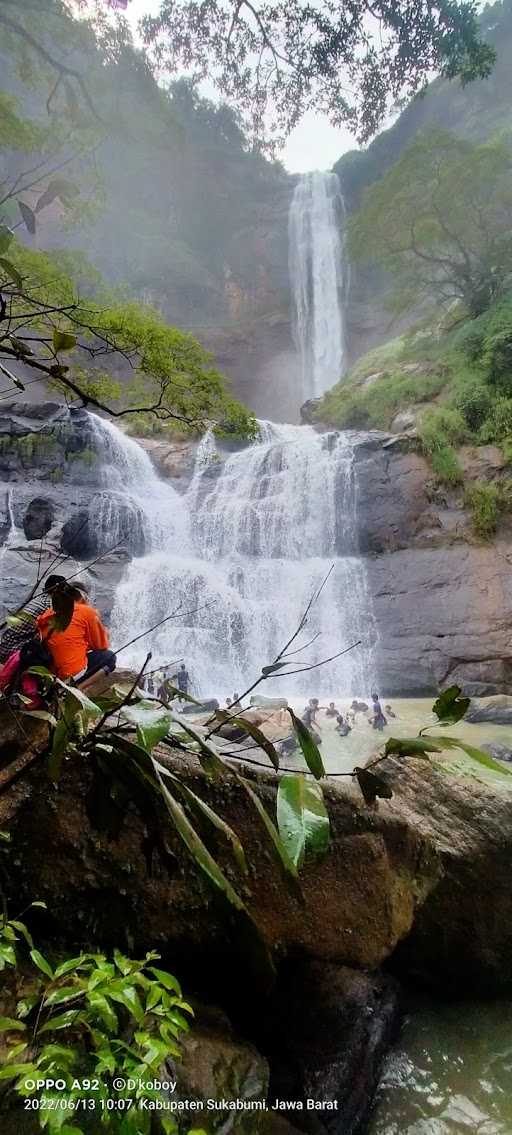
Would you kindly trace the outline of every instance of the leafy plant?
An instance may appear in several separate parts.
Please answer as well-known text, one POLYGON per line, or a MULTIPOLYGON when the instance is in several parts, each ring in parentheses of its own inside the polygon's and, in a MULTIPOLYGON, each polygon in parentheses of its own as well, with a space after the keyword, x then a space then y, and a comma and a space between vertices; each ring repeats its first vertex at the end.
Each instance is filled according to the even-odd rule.
MULTIPOLYGON (((41 1126, 51 1134, 81 1132, 92 1111, 96 1128, 118 1135, 148 1135, 156 1130, 151 1111, 139 1108, 140 1099, 160 1101, 160 1067, 170 1058, 179 1059, 181 1035, 188 1030, 192 1008, 183 998, 180 985, 173 975, 154 966, 160 955, 149 951, 143 960, 132 960, 116 949, 111 959, 103 954, 81 954, 55 965, 35 947, 26 926, 16 921, 7 925, 21 931, 30 949, 31 970, 23 979, 27 991, 18 1002, 15 1018, 0 1018, 0 1029, 10 1042, 1 1062, 0 1078, 20 1099, 39 1099, 37 1114, 41 1126), (156 1079, 155 1086, 138 1086, 141 1080, 145 1085, 156 1079), (41 1081, 47 1080, 49 1085, 41 1089, 41 1081), (115 1108, 107 1102, 115 1098, 115 1108)), ((174 1121, 163 1118, 158 1129, 164 1135, 175 1130, 174 1121)))

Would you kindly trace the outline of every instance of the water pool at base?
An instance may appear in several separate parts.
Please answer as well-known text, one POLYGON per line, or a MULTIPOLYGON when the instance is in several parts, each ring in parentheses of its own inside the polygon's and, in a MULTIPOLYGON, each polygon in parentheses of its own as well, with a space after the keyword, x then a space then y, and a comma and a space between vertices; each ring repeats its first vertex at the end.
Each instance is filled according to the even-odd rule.
POLYGON ((512 1135, 512 1001, 442 1003, 421 997, 411 1002, 400 1039, 388 1057, 368 1135, 512 1135))

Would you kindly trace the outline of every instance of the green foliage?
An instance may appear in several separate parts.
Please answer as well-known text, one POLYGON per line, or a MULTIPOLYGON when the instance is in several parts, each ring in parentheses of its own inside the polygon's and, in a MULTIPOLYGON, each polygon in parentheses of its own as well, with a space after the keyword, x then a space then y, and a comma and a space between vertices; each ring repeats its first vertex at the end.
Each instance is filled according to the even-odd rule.
POLYGON ((512 193, 510 189, 511 152, 502 140, 492 140, 479 145, 434 128, 417 137, 380 181, 366 191, 361 208, 349 221, 349 246, 356 259, 375 260, 395 274, 402 294, 410 307, 426 296, 437 303, 459 299, 471 316, 479 315, 504 293, 512 268, 512 193))
POLYGON ((457 378, 453 386, 450 400, 453 406, 463 417, 470 431, 477 433, 491 410, 493 399, 492 391, 486 383, 481 371, 474 371, 467 367, 457 378))
POLYGON ((30 368, 36 340, 38 372, 44 367, 54 386, 66 393, 81 394, 85 403, 117 413, 136 411, 139 416, 152 414, 161 420, 176 419, 197 432, 213 420, 219 433, 252 437, 257 429, 254 416, 228 394, 222 375, 211 365, 211 357, 192 336, 166 324, 160 313, 148 305, 125 302, 103 290, 98 276, 82 255, 40 253, 13 242, 9 246, 9 258, 23 279, 23 292, 15 282, 4 283, 3 292, 12 302, 11 325, 5 350, 30 368), (90 354, 128 361, 132 377, 126 384, 116 383, 95 364, 87 368, 74 360, 78 356, 86 357, 90 354), (97 296, 86 298, 84 291, 94 289, 97 296), (55 308, 60 310, 59 325, 55 326, 55 308), (121 404, 117 409, 110 404, 117 399, 121 404), (67 360, 65 367, 60 360, 64 352, 67 360))
MULTIPOLYGON (((44 1098, 47 1105, 36 1112, 42 1125, 49 1133, 81 1131, 80 1118, 92 1109, 96 1126, 115 1135, 149 1135, 154 1129, 150 1112, 138 1108, 140 1098, 159 1100, 162 1096, 157 1088, 138 1088, 139 1081, 158 1079, 161 1066, 167 1059, 180 1057, 180 1037, 189 1029, 190 1005, 184 1000, 176 977, 154 966, 160 955, 150 951, 142 961, 134 960, 115 950, 112 959, 103 954, 82 954, 54 965, 38 951, 31 948, 32 971, 23 981, 30 991, 18 1002, 16 1018, 0 1020, 0 1027, 12 1040, 1 1061, 0 1077, 21 1099, 44 1098), (64 1086, 40 1088, 36 1083, 42 1080, 61 1081, 64 1086), (113 1096, 113 1082, 118 1106, 109 1111, 106 1101, 113 1096)), ((15 922, 8 925, 20 927, 30 946, 31 939, 25 926, 15 922)))
POLYGON ((420 420, 419 430, 423 446, 427 452, 433 452, 440 440, 456 445, 463 443, 467 438, 467 428, 463 416, 457 409, 442 405, 438 405, 425 411, 420 420))
POLYGON ((466 487, 465 494, 465 504, 471 510, 473 528, 477 536, 483 540, 490 540, 497 530, 500 518, 512 510, 512 480, 505 478, 495 483, 488 483, 476 481, 466 487))
POLYGON ((323 0, 312 6, 293 0, 284 9, 277 5, 226 5, 219 0, 209 0, 207 30, 193 0, 161 0, 160 11, 142 20, 146 41, 155 45, 156 60, 172 73, 186 70, 199 80, 211 75, 219 92, 241 112, 254 143, 272 145, 275 139, 286 136, 307 110, 323 111, 335 125, 345 122, 364 142, 378 130, 392 105, 422 88, 431 70, 452 78, 459 75, 463 83, 490 73, 495 55, 492 48, 480 41, 475 9, 469 4, 454 8, 445 0, 441 0, 435 9, 398 3, 379 9, 381 35, 373 38, 369 47, 366 6, 362 3, 338 8, 323 0))
MULTIPOLYGON (((448 749, 460 749, 474 762, 503 776, 512 776, 512 772, 506 765, 495 760, 485 752, 457 737, 445 736, 425 737, 424 734, 434 726, 425 726, 417 737, 404 739, 389 738, 386 744, 383 758, 377 758, 370 767, 389 756, 404 758, 410 757, 430 760, 432 754, 440 753, 448 749)), ((433 712, 438 719, 436 727, 455 724, 463 718, 470 704, 470 699, 461 696, 461 688, 453 685, 440 693, 433 706, 433 712)), ((442 764, 436 764, 437 768, 442 769, 442 764)))
POLYGON ((484 442, 490 442, 495 441, 500 443, 512 435, 512 397, 498 397, 492 405, 490 411, 481 426, 479 433, 480 440, 484 442))
POLYGON ((442 389, 446 381, 446 376, 441 366, 438 372, 432 371, 409 373, 402 371, 397 367, 394 373, 379 374, 369 385, 355 386, 351 380, 353 376, 343 380, 326 393, 315 416, 322 421, 339 428, 373 428, 388 429, 398 411, 413 403, 428 401, 442 389))
POLYGON ((307 780, 304 775, 286 774, 279 781, 277 801, 277 816, 279 832, 292 860, 297 867, 301 866, 307 854, 316 855, 324 855, 327 850, 329 841, 329 820, 320 786, 315 781, 307 780))
POLYGON ((462 483, 463 479, 463 473, 455 451, 450 445, 441 444, 432 451, 430 456, 432 468, 436 479, 439 483, 450 487, 454 487, 462 483))
POLYGON ((418 432, 424 452, 429 455, 435 476, 440 483, 450 486, 454 486, 462 482, 463 474, 453 446, 465 440, 467 429, 463 418, 458 410, 440 406, 426 411, 422 416, 418 424, 418 432))

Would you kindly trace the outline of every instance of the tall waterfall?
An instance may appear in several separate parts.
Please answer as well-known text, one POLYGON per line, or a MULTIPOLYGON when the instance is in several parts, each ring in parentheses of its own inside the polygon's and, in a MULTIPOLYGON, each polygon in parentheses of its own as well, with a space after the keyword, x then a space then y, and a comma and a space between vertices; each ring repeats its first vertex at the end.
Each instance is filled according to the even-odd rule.
POLYGON ((289 214, 289 266, 294 312, 295 339, 301 357, 303 397, 307 399, 318 397, 341 378, 345 367, 345 343, 344 306, 348 293, 350 278, 343 237, 345 209, 337 175, 331 172, 315 172, 302 175, 295 189, 289 214))
POLYGON ((292 634, 307 603, 334 563, 333 569, 296 648, 315 640, 304 652, 295 655, 296 668, 332 656, 361 637, 365 644, 314 673, 273 679, 265 684, 265 690, 285 694, 319 693, 323 696, 369 692, 372 624, 364 615, 368 606, 355 529, 355 488, 352 447, 344 435, 320 435, 310 428, 262 423, 260 441, 226 458, 217 452, 211 435, 198 449, 194 478, 183 498, 162 481, 156 491, 154 471, 138 472, 138 500, 158 495, 162 528, 153 530, 151 552, 133 560, 117 591, 112 620, 112 640, 115 648, 179 608, 184 614, 164 624, 119 659, 125 664, 138 665, 151 648, 157 666, 184 657, 197 693, 222 697, 243 690, 275 656, 292 634))
MULTIPOLYGON (((132 511, 142 529, 147 554, 134 559, 117 591, 112 618, 112 640, 115 648, 175 612, 177 617, 163 623, 119 659, 126 664, 139 665, 151 648, 156 666, 184 659, 198 695, 223 697, 242 692, 275 657, 294 632, 311 597, 325 580, 304 632, 294 644, 293 670, 331 658, 361 638, 362 645, 315 671, 274 677, 265 684, 265 692, 288 695, 368 695, 371 682, 371 657, 374 633, 363 564, 358 556, 353 442, 346 433, 318 435, 311 427, 261 423, 259 440, 229 456, 219 450, 210 431, 198 448, 194 475, 186 493, 181 496, 157 477, 146 455, 114 427, 96 419, 96 449, 100 446, 114 492, 129 494, 132 511)), ((290 271, 306 397, 317 396, 340 378, 344 364, 343 300, 348 284, 342 241, 343 204, 336 175, 315 173, 303 177, 296 188, 290 212, 290 271)), ((108 502, 101 498, 96 508, 100 527, 108 515, 108 502)))

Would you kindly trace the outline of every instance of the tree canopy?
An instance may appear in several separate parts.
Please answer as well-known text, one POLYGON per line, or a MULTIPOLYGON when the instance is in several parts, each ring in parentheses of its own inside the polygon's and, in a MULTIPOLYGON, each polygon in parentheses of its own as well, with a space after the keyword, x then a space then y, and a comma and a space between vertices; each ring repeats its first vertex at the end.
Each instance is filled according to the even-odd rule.
POLYGON ((312 4, 305 0, 292 0, 287 4, 242 0, 160 0, 160 13, 141 20, 144 39, 158 68, 174 73, 184 69, 198 79, 208 78, 227 101, 239 109, 252 140, 276 147, 309 109, 327 115, 334 125, 346 124, 365 143, 382 125, 391 106, 424 87, 434 70, 449 78, 460 77, 463 83, 490 75, 495 51, 480 39, 476 2, 438 0, 434 5, 425 0, 351 0, 342 4, 327 0, 312 4))
POLYGON ((380 262, 395 274, 399 286, 396 298, 398 306, 405 308, 425 298, 441 301, 460 300, 470 315, 475 316, 485 310, 509 287, 512 276, 512 152, 504 140, 497 139, 478 145, 444 131, 434 130, 419 136, 403 153, 382 179, 366 191, 361 209, 350 220, 349 242, 351 253, 356 259, 380 262))
POLYGON ((164 423, 175 421, 200 431, 213 420, 221 431, 248 436, 254 432, 254 418, 226 390, 224 378, 212 365, 211 357, 192 336, 166 324, 155 308, 135 302, 124 302, 105 293, 99 278, 82 255, 65 253, 52 256, 28 249, 16 242, 7 227, 0 227, 0 370, 11 385, 3 388, 6 397, 42 378, 54 384, 68 397, 117 417, 142 413, 164 423))

